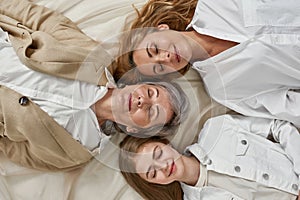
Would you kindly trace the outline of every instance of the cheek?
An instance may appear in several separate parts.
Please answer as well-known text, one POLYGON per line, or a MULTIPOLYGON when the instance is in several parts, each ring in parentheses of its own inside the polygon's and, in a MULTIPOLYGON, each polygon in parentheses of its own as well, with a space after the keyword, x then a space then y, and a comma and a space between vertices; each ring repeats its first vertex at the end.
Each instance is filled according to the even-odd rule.
POLYGON ((192 50, 190 46, 186 44, 184 44, 181 46, 181 50, 180 55, 182 57, 182 61, 181 63, 185 65, 188 64, 191 59, 193 54, 192 50))
POLYGON ((155 181, 157 184, 161 184, 165 185, 173 182, 173 180, 169 180, 171 179, 165 176, 166 175, 160 174, 162 175, 157 175, 157 177, 155 181))
POLYGON ((132 120, 135 124, 135 125, 143 127, 149 124, 148 117, 147 119, 146 112, 143 110, 139 110, 134 113, 130 115, 130 116, 132 120))
POLYGON ((162 118, 161 123, 163 124, 170 121, 172 117, 174 112, 173 111, 171 105, 167 104, 164 104, 163 106, 164 110, 163 108, 160 114, 161 118, 162 118))
POLYGON ((141 74, 148 76, 150 76, 154 75, 153 70, 151 65, 147 64, 143 65, 138 65, 137 68, 141 74))
POLYGON ((134 63, 138 66, 148 63, 149 63, 149 57, 145 55, 146 51, 145 49, 142 49, 134 51, 133 55, 133 59, 134 63))

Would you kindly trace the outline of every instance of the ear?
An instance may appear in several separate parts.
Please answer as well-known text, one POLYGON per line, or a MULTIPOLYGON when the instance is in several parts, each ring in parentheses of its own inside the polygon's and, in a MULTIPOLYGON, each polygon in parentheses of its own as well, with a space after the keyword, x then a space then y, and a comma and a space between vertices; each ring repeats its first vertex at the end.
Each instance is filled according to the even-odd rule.
POLYGON ((138 129, 133 127, 126 127, 126 131, 130 133, 137 133, 138 131, 138 129))
POLYGON ((156 27, 160 30, 169 30, 169 26, 166 24, 160 24, 156 27))

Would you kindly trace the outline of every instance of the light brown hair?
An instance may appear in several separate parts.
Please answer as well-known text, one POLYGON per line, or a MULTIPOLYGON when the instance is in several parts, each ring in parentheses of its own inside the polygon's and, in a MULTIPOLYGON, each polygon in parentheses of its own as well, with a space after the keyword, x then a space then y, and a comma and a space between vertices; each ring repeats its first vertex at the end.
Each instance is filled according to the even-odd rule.
POLYGON ((179 200, 183 199, 183 192, 179 182, 176 181, 167 185, 161 185, 148 182, 140 177, 136 172, 132 154, 137 153, 140 147, 147 143, 154 142, 160 142, 166 144, 170 143, 167 139, 155 136, 156 137, 144 138, 138 138, 130 136, 127 136, 120 144, 119 166, 122 174, 128 184, 144 198, 150 200, 179 200))
MULTIPOLYGON (((148 27, 156 27, 160 24, 167 24, 172 30, 183 31, 190 22, 194 14, 198 0, 149 0, 143 7, 140 11, 136 9, 137 15, 136 19, 132 23, 130 29, 131 31, 126 33, 121 39, 121 46, 119 54, 120 55, 117 59, 114 64, 115 66, 114 77, 118 80, 127 72, 131 70, 130 74, 126 76, 127 83, 133 83, 144 78, 138 71, 134 69, 136 67, 133 61, 132 57, 133 51, 139 42, 140 44, 142 37, 143 39, 145 35, 158 30, 155 28, 153 30, 147 31, 139 31, 139 33, 132 30, 137 30, 148 27)), ((185 74, 189 69, 190 65, 177 72, 181 74, 185 74)), ((169 79, 178 77, 178 73, 167 75, 169 79)))

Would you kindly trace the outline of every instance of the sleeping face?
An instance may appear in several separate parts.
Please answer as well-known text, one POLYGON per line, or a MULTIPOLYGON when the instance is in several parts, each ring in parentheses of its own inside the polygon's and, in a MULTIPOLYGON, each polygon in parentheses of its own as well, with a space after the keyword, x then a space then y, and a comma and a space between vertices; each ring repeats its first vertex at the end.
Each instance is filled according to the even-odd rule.
POLYGON ((133 53, 133 61, 137 66, 139 71, 143 74, 148 76, 168 74, 169 73, 180 70, 186 66, 190 60, 192 56, 192 48, 184 35, 177 31, 169 30, 168 25, 161 25, 158 27, 158 31, 148 34, 141 42, 133 53))
POLYGON ((137 155, 135 155, 133 159, 135 164, 136 171, 140 177, 149 182, 159 184, 168 184, 182 179, 184 171, 184 166, 181 154, 180 154, 173 148, 169 145, 164 144, 159 142, 150 142, 141 146, 138 150, 137 155))
POLYGON ((141 128, 147 128, 158 125, 163 125, 171 120, 174 114, 170 100, 168 91, 164 87, 157 85, 142 84, 140 85, 129 85, 123 88, 119 89, 115 89, 112 97, 113 107, 113 111, 115 118, 116 122, 126 126, 128 132, 135 132, 141 128))

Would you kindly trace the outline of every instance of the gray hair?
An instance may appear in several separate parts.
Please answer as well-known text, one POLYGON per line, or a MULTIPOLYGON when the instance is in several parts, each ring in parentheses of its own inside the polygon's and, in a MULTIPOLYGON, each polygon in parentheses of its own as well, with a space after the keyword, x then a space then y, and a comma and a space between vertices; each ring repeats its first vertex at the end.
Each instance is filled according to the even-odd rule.
POLYGON ((166 89, 169 95, 170 103, 172 107, 174 113, 172 117, 169 122, 165 123, 167 124, 153 126, 148 128, 139 128, 137 132, 138 133, 135 133, 127 132, 125 127, 119 124, 118 126, 120 127, 122 131, 129 135, 132 135, 138 137, 147 137, 155 135, 164 136, 169 135, 174 133, 176 128, 186 119, 189 109, 189 101, 187 96, 182 89, 178 84, 172 81, 167 82, 157 81, 159 82, 153 81, 149 82, 140 82, 136 84, 141 84, 158 85, 166 89))

